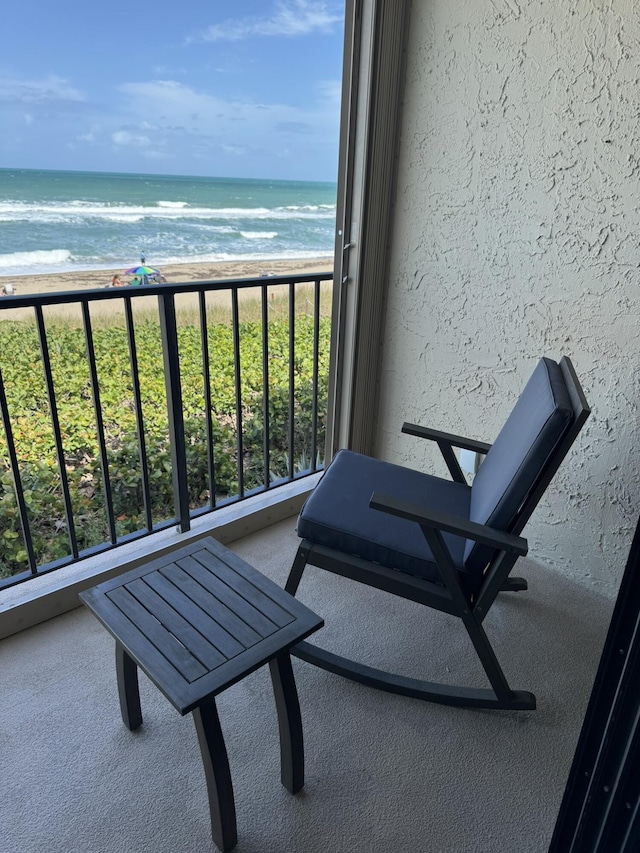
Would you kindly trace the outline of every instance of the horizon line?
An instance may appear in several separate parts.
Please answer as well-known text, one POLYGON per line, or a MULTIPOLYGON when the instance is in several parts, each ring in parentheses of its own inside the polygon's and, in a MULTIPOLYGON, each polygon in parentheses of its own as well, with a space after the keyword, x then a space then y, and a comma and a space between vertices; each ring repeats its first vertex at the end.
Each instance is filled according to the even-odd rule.
POLYGON ((229 181, 245 181, 291 183, 307 183, 337 185, 337 178, 333 180, 302 179, 241 177, 237 176, 230 177, 226 176, 181 174, 153 172, 126 172, 83 169, 50 168, 34 167, 0 166, 0 171, 25 172, 59 172, 71 174, 102 175, 110 175, 128 177, 170 178, 229 181))

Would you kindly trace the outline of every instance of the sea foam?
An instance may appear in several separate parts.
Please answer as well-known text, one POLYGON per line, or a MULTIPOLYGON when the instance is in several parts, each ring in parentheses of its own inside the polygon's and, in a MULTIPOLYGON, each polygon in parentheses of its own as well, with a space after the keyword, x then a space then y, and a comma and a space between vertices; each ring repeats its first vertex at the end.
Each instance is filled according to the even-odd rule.
POLYGON ((43 250, 28 252, 19 252, 7 254, 0 254, 0 269, 19 269, 40 266, 54 266, 70 263, 72 256, 68 250, 60 249, 58 250, 43 250))
POLYGON ((100 204, 78 201, 63 203, 32 204, 16 201, 0 202, 0 221, 7 222, 56 223, 70 223, 94 219, 118 222, 139 222, 145 219, 174 221, 183 220, 236 220, 256 219, 261 220, 314 219, 334 219, 335 207, 329 207, 321 210, 319 206, 302 206, 239 208, 192 207, 183 202, 161 202, 153 206, 117 204, 100 204))

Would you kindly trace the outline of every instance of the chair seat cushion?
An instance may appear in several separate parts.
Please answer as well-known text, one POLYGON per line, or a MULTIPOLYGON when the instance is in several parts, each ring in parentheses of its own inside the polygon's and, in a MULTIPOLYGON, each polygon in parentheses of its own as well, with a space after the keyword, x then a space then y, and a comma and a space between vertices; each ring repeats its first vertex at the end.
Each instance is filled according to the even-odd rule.
MULTIPOLYGON (((442 581, 419 524, 369 508, 369 501, 374 491, 415 504, 424 509, 435 509, 468 519, 471 490, 469 486, 436 477, 346 450, 341 450, 336 455, 300 513, 297 530, 299 536, 312 542, 438 583, 442 581)), ((463 569, 465 538, 444 534, 456 568, 463 569)))

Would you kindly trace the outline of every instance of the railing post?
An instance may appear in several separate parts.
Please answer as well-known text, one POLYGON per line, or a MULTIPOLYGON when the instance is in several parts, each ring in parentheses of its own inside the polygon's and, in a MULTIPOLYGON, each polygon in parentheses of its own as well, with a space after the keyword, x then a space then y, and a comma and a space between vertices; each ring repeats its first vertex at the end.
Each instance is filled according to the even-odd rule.
POLYGON ((11 471, 13 477, 16 500, 23 537, 29 570, 34 576, 37 572, 37 563, 33 546, 33 542, 21 478, 19 464, 14 442, 11 422, 1 369, 0 371, 0 412, 4 429, 6 446, 10 461, 11 471))
POLYGON ((174 293, 158 294, 158 303, 167 405, 175 515, 181 533, 190 530, 190 519, 187 480, 187 470, 183 410, 175 302, 174 293))

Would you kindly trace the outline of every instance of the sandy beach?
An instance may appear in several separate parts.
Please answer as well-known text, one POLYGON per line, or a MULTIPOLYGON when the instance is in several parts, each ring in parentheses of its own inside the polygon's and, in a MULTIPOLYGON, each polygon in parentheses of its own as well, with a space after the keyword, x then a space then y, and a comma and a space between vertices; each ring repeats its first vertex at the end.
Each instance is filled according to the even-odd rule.
MULTIPOLYGON (((240 279, 272 274, 281 275, 293 273, 322 272, 332 269, 333 259, 329 257, 312 259, 265 261, 240 261, 213 263, 191 263, 163 266, 161 271, 169 283, 220 279, 240 279)), ((118 274, 124 283, 133 277, 124 275, 122 269, 113 269, 49 274, 0 277, 0 286, 11 282, 17 295, 24 295, 64 291, 87 290, 109 286, 113 275, 118 274)))
MULTIPOLYGON (((320 257, 313 259, 297 259, 270 261, 242 261, 211 263, 191 263, 162 266, 161 271, 168 283, 233 279, 260 278, 267 276, 331 271, 333 262, 332 258, 320 257)), ((123 282, 127 283, 132 277, 124 275, 121 269, 48 274, 0 277, 0 287, 9 282, 13 285, 15 295, 20 296, 58 292, 74 292, 109 287, 113 274, 118 274, 123 282)), ((11 307, 9 311, 0 311, 0 320, 33 320, 33 308, 12 306, 9 296, 0 301, 3 309, 11 307)), ((48 307, 47 314, 80 320, 80 305, 67 304, 48 307)), ((94 304, 93 311, 96 315, 111 316, 122 311, 121 300, 108 300, 94 304)), ((207 305, 229 308, 228 292, 207 294, 207 305)), ((197 297, 193 294, 185 294, 179 297, 178 308, 183 309, 193 309, 197 307, 197 297)), ((155 309, 156 297, 136 298, 136 308, 140 310, 155 309)), ((252 289, 239 292, 241 302, 256 299, 256 292, 252 289)), ((278 289, 274 288, 270 295, 275 296, 278 289)), ((135 287, 138 296, 143 288, 135 287)))

